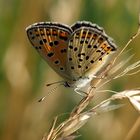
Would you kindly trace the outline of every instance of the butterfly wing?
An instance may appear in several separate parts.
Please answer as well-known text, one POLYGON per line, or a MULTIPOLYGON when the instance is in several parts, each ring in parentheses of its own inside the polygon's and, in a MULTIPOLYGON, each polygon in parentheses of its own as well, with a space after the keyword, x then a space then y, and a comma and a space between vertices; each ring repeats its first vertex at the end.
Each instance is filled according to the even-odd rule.
POLYGON ((67 53, 68 49, 67 51, 68 41, 70 36, 72 32, 71 28, 70 28, 67 26, 62 24, 47 22, 40 22, 27 27, 27 34, 30 41, 33 46, 38 52, 56 72, 64 78, 67 79, 71 78, 70 77, 66 72, 67 53))
POLYGON ((73 31, 73 32, 69 41, 68 48, 68 68, 71 73, 71 77, 72 75, 73 79, 77 79, 84 76, 94 75, 103 67, 110 53, 115 51, 116 50, 116 46, 115 45, 112 41, 105 33, 103 29, 94 24, 92 24, 88 22, 77 22, 71 27, 73 31))

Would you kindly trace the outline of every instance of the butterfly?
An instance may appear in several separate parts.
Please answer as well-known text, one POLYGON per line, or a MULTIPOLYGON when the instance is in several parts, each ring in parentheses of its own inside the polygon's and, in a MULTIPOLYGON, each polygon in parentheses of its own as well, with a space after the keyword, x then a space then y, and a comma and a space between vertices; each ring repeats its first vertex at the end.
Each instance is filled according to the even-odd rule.
POLYGON ((105 33, 104 29, 95 24, 90 23, 92 22, 83 21, 79 21, 70 26, 66 25, 55 22, 42 22, 36 23, 27 27, 26 29, 28 38, 32 45, 37 51, 58 74, 63 78, 65 82, 63 84, 67 87, 72 87, 77 92, 84 87, 86 87, 95 77, 96 79, 96 74, 104 67, 111 53, 116 52, 117 48, 115 44, 111 38, 105 33))

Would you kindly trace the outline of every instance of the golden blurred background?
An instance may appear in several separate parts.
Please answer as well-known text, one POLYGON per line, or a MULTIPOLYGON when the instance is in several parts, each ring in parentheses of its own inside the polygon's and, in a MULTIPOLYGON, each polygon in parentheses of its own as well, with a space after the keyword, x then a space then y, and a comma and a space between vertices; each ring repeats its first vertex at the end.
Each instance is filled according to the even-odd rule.
MULTIPOLYGON (((70 25, 79 20, 85 20, 90 21, 104 27, 105 31, 114 39, 119 48, 123 47, 132 35, 137 32, 138 24, 138 15, 140 11, 140 0, 62 0, 37 0, 39 1, 31 0, 0 0, 0 56, 0 140, 41 140, 42 136, 49 131, 53 119, 56 115, 60 115, 59 120, 60 122, 66 118, 68 114, 81 98, 79 95, 75 94, 73 90, 67 89, 64 87, 60 87, 50 95, 48 95, 45 101, 38 103, 37 100, 48 93, 55 86, 49 87, 44 86, 47 84, 61 79, 47 64, 37 53, 30 44, 27 38, 25 29, 27 26, 36 22, 45 21, 52 21, 64 23, 70 25)), ((91 119, 84 127, 79 130, 79 134, 83 135, 77 139, 80 140, 123 140, 126 136, 131 128, 133 126, 139 115, 130 105, 127 105, 120 109, 97 116, 91 119)), ((118 91, 140 87, 140 74, 139 74, 128 77, 124 77, 113 82, 106 88, 118 91)), ((134 62, 140 59, 140 37, 138 37, 130 44, 129 48, 132 48, 130 55, 134 53, 133 63, 134 62)), ((140 133, 136 133, 133 139, 138 140, 140 139, 140 133)), ((93 101, 92 107, 95 102, 93 101)), ((101 94, 100 96, 106 96, 101 94)))

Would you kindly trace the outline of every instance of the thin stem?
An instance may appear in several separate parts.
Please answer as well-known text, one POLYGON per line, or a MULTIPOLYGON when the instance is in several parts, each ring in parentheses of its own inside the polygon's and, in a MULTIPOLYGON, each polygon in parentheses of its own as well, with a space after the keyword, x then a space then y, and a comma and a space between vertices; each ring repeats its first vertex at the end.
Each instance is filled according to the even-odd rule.
POLYGON ((133 140, 134 136, 136 133, 136 132, 140 133, 138 132, 140 128, 140 117, 138 117, 138 118, 132 127, 129 131, 127 135, 124 140, 133 140))

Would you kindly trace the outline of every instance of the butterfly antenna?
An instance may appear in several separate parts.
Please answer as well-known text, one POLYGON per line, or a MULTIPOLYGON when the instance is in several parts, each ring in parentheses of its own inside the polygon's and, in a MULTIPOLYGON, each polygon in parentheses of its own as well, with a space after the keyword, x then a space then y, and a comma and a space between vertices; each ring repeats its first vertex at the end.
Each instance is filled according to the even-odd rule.
POLYGON ((47 87, 55 84, 62 83, 64 84, 65 81, 56 81, 58 82, 54 82, 52 83, 46 84, 47 87))
POLYGON ((58 84, 56 87, 54 87, 52 90, 50 90, 47 95, 38 100, 38 102, 42 102, 49 94, 53 93, 60 85, 64 85, 64 81, 58 81, 58 82, 51 83, 46 85, 46 86, 51 86, 51 85, 58 84), (59 83, 59 84, 58 83, 59 83))

